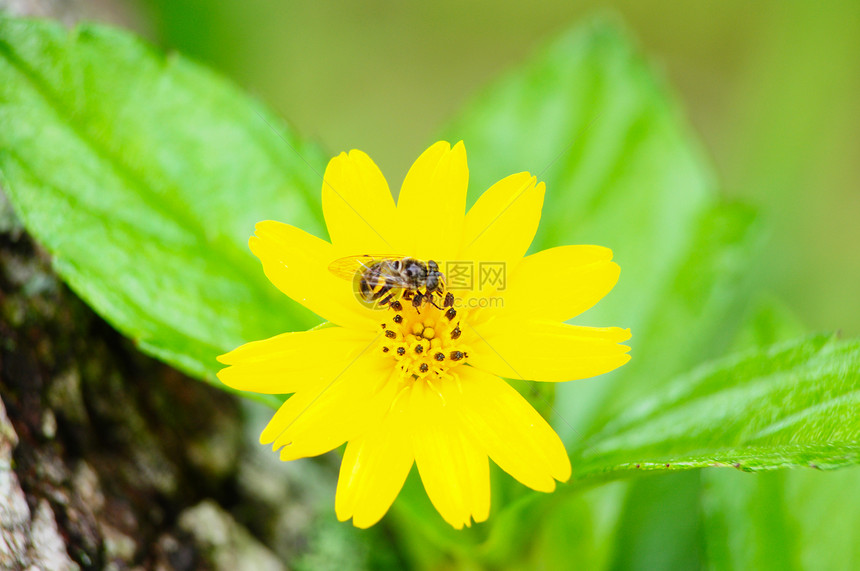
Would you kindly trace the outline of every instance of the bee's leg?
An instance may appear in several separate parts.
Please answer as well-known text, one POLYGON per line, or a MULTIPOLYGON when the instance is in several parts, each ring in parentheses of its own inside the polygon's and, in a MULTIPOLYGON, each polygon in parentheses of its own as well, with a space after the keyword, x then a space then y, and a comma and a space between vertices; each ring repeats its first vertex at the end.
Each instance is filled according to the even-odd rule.
POLYGON ((420 307, 424 300, 424 296, 420 292, 416 292, 412 300, 412 304, 416 311, 416 312, 420 314, 420 307))
POLYGON ((408 301, 412 299, 413 294, 411 291, 407 290, 406 289, 403 293, 402 298, 408 301))
POLYGON ((421 294, 423 303, 428 303, 432 305, 438 309, 442 309, 436 304, 435 297, 438 292, 434 290, 428 292, 426 288, 423 294, 421 294))
POLYGON ((382 307, 391 304, 392 301, 394 297, 393 294, 389 294, 383 299, 379 302, 379 306, 382 307))

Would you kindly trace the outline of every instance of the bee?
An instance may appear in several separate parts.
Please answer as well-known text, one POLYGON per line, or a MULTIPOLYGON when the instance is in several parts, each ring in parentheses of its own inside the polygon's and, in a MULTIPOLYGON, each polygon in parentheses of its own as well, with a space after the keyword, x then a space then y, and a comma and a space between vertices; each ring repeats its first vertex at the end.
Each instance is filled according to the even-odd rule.
POLYGON ((380 256, 348 256, 336 260, 329 265, 329 270, 337 276, 352 281, 357 299, 365 305, 372 308, 383 308, 387 306, 397 311, 402 309, 401 300, 408 301, 418 310, 425 303, 429 303, 438 308, 437 299, 442 303, 442 307, 451 308, 454 302, 454 295, 446 291, 444 274, 439 270, 438 263, 432 260, 424 261, 412 257, 380 256))

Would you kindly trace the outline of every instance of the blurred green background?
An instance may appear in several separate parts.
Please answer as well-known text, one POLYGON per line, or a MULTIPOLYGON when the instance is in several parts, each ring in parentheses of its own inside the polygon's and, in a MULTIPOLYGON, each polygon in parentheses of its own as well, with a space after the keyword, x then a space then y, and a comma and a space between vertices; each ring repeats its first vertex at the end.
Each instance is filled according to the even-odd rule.
POLYGON ((599 10, 618 14, 656 68, 666 75, 715 166, 727 195, 744 199, 760 207, 769 224, 764 285, 785 299, 810 330, 841 330, 847 335, 860 335, 860 303, 856 303, 860 275, 860 105, 860 2, 739 1, 678 3, 661 1, 581 2, 461 2, 407 3, 375 0, 359 3, 257 0, 213 3, 200 0, 138 0, 116 18, 166 49, 179 51, 223 71, 293 124, 299 132, 322 143, 331 153, 357 147, 371 154, 396 189, 412 160, 432 141, 443 124, 475 91, 576 21, 599 10))
MULTIPOLYGON (((200 0, 134 0, 113 11, 113 19, 166 49, 179 51, 225 73, 292 123, 303 136, 317 140, 332 153, 357 147, 371 154, 396 189, 411 161, 434 139, 447 120, 487 82, 527 58, 532 51, 596 10, 618 15, 658 71, 666 77, 719 176, 726 195, 756 204, 770 225, 761 284, 784 299, 810 329, 841 330, 848 336, 860 335, 860 305, 856 301, 860 259, 854 248, 860 241, 860 163, 860 103, 860 2, 782 2, 664 3, 656 2, 503 4, 438 2, 433 4, 301 2, 204 2, 200 0)), ((857 473, 857 469, 820 474, 811 471, 771 472, 754 477, 728 470, 705 470, 618 483, 560 498, 538 538, 524 547, 544 554, 547 568, 604 567, 616 569, 693 568, 705 561, 723 561, 723 568, 823 568, 816 562, 856 562, 857 473), (591 554, 593 560, 568 562, 569 553, 591 554), (708 536, 708 557, 700 553, 708 536)), ((384 531, 359 532, 338 524, 330 530, 364 540, 384 531)), ((422 555, 419 547, 403 542, 402 549, 422 555)))

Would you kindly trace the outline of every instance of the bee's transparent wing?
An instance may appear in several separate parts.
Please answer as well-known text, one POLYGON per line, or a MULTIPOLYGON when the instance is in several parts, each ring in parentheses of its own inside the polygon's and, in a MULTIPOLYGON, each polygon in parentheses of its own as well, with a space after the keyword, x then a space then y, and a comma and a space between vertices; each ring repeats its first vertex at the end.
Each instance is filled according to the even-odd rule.
POLYGON ((394 260, 401 258, 398 256, 383 256, 359 255, 357 256, 347 256, 333 261, 328 267, 329 271, 341 278, 348 280, 353 280, 357 274, 367 269, 380 262, 394 260))

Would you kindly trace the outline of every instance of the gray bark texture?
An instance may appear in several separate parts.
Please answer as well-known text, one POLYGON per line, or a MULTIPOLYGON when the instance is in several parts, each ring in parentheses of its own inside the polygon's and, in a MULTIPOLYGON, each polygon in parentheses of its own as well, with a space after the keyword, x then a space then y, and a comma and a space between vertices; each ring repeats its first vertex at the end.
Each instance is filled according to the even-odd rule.
POLYGON ((0 492, 0 569, 283 569, 279 560, 228 513, 229 507, 245 500, 238 479, 243 444, 239 406, 233 397, 187 377, 139 352, 70 292, 51 271, 48 256, 22 231, 5 203, 0 228, 0 492))

